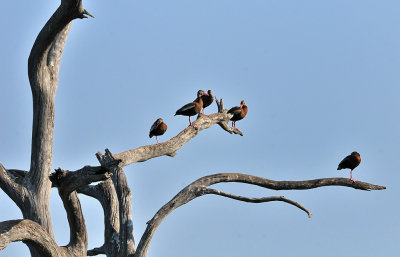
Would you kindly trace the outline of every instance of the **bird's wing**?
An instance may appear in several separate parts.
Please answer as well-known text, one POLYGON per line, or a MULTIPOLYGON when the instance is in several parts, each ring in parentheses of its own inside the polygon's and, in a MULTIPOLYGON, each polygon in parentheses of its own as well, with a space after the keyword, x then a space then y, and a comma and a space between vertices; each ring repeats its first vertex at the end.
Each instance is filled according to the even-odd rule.
POLYGON ((339 163, 338 167, 342 167, 342 169, 345 165, 346 167, 351 158, 351 156, 347 156, 339 163))
POLYGON ((242 110, 240 107, 235 107, 231 108, 228 112, 229 113, 236 115, 240 114, 242 110))
POLYGON ((155 130, 156 129, 158 125, 157 121, 153 123, 150 129, 150 135, 151 133, 151 132, 155 130))
POLYGON ((195 108, 195 104, 193 103, 189 103, 185 105, 178 110, 177 109, 177 113, 182 112, 193 109, 195 108))

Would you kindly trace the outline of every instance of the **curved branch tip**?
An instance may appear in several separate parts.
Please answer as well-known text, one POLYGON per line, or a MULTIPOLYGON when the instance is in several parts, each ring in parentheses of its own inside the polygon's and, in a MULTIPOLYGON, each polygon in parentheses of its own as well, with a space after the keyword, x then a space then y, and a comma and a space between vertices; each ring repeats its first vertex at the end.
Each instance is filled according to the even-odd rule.
MULTIPOLYGON (((85 9, 84 8, 83 15, 87 15, 93 18, 95 18, 95 16, 90 13, 85 9)), ((85 18, 89 18, 86 16, 82 17, 85 18)))

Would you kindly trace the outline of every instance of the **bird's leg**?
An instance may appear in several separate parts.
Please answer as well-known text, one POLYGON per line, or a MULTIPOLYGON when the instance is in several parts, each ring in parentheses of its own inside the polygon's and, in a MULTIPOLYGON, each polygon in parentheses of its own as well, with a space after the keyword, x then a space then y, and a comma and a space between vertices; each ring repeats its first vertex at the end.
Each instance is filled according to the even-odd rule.
POLYGON ((188 126, 190 126, 197 130, 198 129, 197 126, 193 125, 190 119, 190 115, 189 117, 189 121, 190 125, 188 126))
POLYGON ((157 136, 156 137, 157 144, 159 144, 159 142, 157 136))
POLYGON ((354 170, 351 170, 351 178, 350 179, 355 182, 358 180, 353 179, 352 176, 352 171, 354 170))

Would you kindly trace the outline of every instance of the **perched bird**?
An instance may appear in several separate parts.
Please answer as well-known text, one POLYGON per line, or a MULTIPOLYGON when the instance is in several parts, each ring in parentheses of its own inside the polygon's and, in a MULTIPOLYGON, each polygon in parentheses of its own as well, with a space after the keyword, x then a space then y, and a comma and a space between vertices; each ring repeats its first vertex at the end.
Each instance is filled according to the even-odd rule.
POLYGON ((243 119, 247 114, 248 110, 248 108, 244 100, 242 100, 241 103, 240 107, 238 106, 233 107, 227 112, 234 115, 233 116, 230 120, 232 121, 232 127, 236 128, 236 121, 243 119))
POLYGON ((167 125, 164 123, 163 119, 159 118, 153 123, 153 124, 150 129, 149 136, 151 138, 154 136, 156 136, 157 145, 158 144, 159 144, 157 136, 160 136, 164 134, 165 133, 167 129, 167 125))
POLYGON ((197 93, 197 98, 192 102, 185 105, 176 111, 175 115, 174 116, 178 115, 189 116, 189 120, 190 126, 192 126, 193 128, 190 118, 190 116, 195 116, 193 115, 199 114, 203 106, 203 102, 202 97, 204 95, 209 95, 202 90, 199 90, 197 93))
POLYGON ((214 99, 214 97, 211 90, 208 90, 207 93, 209 94, 201 96, 203 103, 203 107, 202 112, 204 115, 204 109, 213 103, 214 99))
POLYGON ((337 170, 346 169, 351 169, 350 179, 353 181, 358 181, 354 179, 352 177, 352 172, 361 162, 361 158, 359 153, 357 152, 352 152, 352 153, 344 158, 339 164, 337 170))

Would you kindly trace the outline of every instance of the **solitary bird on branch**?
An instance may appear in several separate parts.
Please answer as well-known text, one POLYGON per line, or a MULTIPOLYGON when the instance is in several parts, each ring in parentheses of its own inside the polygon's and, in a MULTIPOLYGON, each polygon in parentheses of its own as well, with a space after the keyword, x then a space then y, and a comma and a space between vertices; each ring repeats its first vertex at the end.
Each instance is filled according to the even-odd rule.
POLYGON ((236 121, 243 119, 247 114, 248 110, 248 108, 244 100, 242 100, 240 106, 241 107, 237 106, 233 107, 227 112, 234 115, 233 116, 230 120, 232 121, 232 127, 236 128, 236 121))
POLYGON ((202 112, 204 115, 204 109, 213 103, 214 99, 214 97, 211 90, 208 90, 207 93, 208 93, 207 95, 203 95, 201 98, 203 102, 203 107, 202 112))
POLYGON ((157 145, 158 144, 159 144, 157 136, 159 136, 163 135, 166 131, 167 130, 167 126, 164 122, 162 118, 158 118, 153 124, 150 129, 149 136, 151 138, 154 136, 156 136, 157 145))
POLYGON ((189 122, 191 127, 192 126, 193 128, 190 118, 190 116, 193 116, 200 113, 202 108, 203 108, 203 103, 202 96, 205 95, 209 95, 202 90, 199 90, 197 93, 197 98, 192 102, 185 105, 176 111, 175 115, 174 116, 178 115, 189 116, 189 122))
POLYGON ((351 169, 350 178, 353 181, 358 181, 354 179, 352 177, 352 172, 361 162, 361 157, 359 153, 357 152, 352 152, 352 153, 344 158, 339 164, 337 170, 346 169, 351 169))

